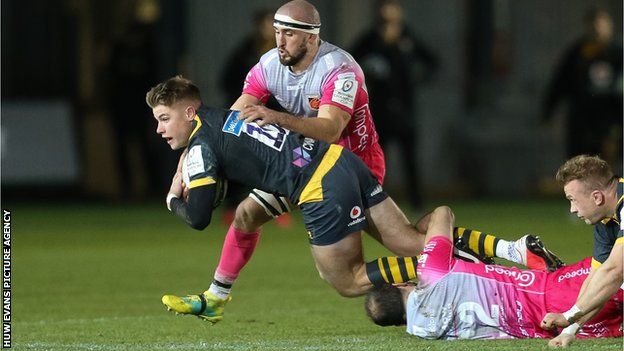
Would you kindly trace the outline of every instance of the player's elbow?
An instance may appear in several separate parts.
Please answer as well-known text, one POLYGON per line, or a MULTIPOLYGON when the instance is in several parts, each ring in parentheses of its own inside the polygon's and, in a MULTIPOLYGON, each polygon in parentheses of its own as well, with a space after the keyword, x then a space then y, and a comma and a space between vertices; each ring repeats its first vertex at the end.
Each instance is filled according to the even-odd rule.
POLYGON ((323 124, 319 126, 319 131, 321 131, 322 138, 320 139, 329 143, 337 143, 342 135, 344 128, 347 124, 342 124, 337 121, 331 120, 326 118, 322 118, 323 124))
POLYGON ((208 217, 203 217, 195 218, 189 221, 188 224, 191 228, 199 231, 203 230, 210 224, 211 220, 211 216, 206 216, 208 217))
POLYGON ((342 134, 342 131, 335 131, 332 133, 328 133, 327 140, 325 140, 329 143, 334 144, 338 142, 339 141, 342 134))
POLYGON ((335 144, 339 141, 342 134, 341 132, 337 132, 332 130, 333 131, 326 131, 319 139, 330 144, 335 144))

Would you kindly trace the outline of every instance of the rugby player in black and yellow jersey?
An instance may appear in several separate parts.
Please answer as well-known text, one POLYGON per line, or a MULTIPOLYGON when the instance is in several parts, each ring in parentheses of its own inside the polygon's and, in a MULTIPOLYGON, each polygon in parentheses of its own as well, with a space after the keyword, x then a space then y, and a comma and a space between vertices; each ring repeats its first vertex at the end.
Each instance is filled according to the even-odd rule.
MULTIPOLYGON (((157 131, 174 150, 186 148, 185 171, 188 175, 188 196, 183 198, 182 172, 176 172, 167 199, 167 207, 193 228, 202 229, 209 224, 220 180, 227 179, 269 192, 282 194, 301 209, 316 265, 322 277, 344 296, 362 296, 374 283, 406 281, 415 277, 416 260, 412 257, 422 250, 424 236, 418 233, 405 216, 383 190, 373 175, 360 159, 342 147, 307 138, 275 125, 260 126, 236 119, 238 111, 215 109, 202 105, 199 90, 191 81, 178 76, 161 83, 148 92, 146 99, 158 124, 157 131), (383 265, 376 260, 366 265, 362 256, 361 230, 365 230, 391 250, 408 257, 388 257, 383 265)), ((179 305, 183 312, 198 315, 207 320, 220 319, 220 310, 227 301, 211 298, 206 301, 205 293, 196 296, 192 301, 170 295, 163 296, 163 301, 168 307, 179 305)))
MULTIPOLYGON (((624 193, 624 179, 614 175, 608 163, 596 156, 579 155, 565 162, 559 169, 556 176, 557 181, 563 186, 566 197, 570 202, 570 212, 576 215, 586 223, 594 226, 594 244, 592 264, 592 270, 582 286, 576 303, 565 313, 548 313, 541 324, 543 328, 563 327, 574 328, 575 331, 598 312, 609 298, 614 295, 624 282, 624 244, 622 217, 624 193)), ((567 346, 574 338, 574 333, 563 333, 551 341, 551 346, 567 346)))

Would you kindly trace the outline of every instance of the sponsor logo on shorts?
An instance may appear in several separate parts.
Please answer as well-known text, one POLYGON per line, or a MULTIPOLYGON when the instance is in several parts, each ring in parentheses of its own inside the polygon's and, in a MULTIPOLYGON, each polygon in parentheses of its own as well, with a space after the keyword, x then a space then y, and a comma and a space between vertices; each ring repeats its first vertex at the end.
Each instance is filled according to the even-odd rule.
POLYGON ((436 247, 437 243, 437 241, 430 241, 424 246, 423 251, 424 252, 432 252, 435 247, 436 247))
POLYGON ((349 215, 354 220, 349 223, 348 224, 349 227, 359 223, 365 220, 365 216, 362 216, 363 212, 359 206, 354 206, 350 211, 349 215))
POLYGON ((556 281, 560 282, 566 279, 574 278, 575 277, 584 275, 588 275, 590 272, 591 268, 578 268, 580 269, 571 272, 567 272, 558 276, 558 280, 556 281))
POLYGON ((383 190, 381 185, 377 185, 370 194, 370 196, 374 196, 382 192, 383 190))
POLYGON ((485 273, 495 273, 500 275, 504 275, 512 278, 518 282, 518 286, 523 287, 527 287, 533 284, 535 277, 534 273, 530 271, 524 271, 507 269, 503 267, 494 265, 485 265, 485 273))
POLYGON ((438 243, 435 241, 429 241, 424 247, 422 252, 418 258, 418 265, 422 267, 425 267, 426 262, 428 258, 428 253, 432 252, 438 243))
POLYGON ((353 219, 354 219, 360 216, 362 211, 361 212, 361 208, 359 206, 355 206, 351 209, 350 213, 350 217, 353 219))
POLYGON ((428 254, 424 253, 422 253, 418 258, 418 265, 421 267, 425 267, 426 262, 428 258, 428 254))

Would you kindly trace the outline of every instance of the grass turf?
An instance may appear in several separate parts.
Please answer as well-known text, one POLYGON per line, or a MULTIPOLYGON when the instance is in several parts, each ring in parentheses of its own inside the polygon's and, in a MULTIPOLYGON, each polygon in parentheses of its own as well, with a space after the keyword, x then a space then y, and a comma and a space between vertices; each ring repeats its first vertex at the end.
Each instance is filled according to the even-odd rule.
MULTIPOLYGON (((152 205, 113 207, 92 205, 36 206, 12 206, 12 285, 13 348, 19 350, 323 350, 491 350, 546 349, 546 340, 474 341, 424 341, 407 335, 402 328, 380 328, 371 324, 364 315, 361 298, 343 299, 319 278, 314 267, 300 217, 296 215, 292 228, 283 230, 269 223, 251 262, 242 273, 233 291, 233 300, 227 305, 224 321, 214 326, 190 316, 176 316, 165 311, 159 299, 165 293, 183 294, 200 292, 207 288, 218 260, 225 227, 216 222, 202 233, 189 229, 162 206, 152 205)), ((501 201, 449 203, 455 209, 457 224, 498 234, 504 238, 514 238, 529 232, 541 235, 548 246, 568 262, 590 255, 592 243, 591 228, 568 216, 565 200, 551 202, 501 201)), ((576 341, 571 349, 596 350, 622 350, 622 339, 576 341)), ((389 253, 382 247, 366 237, 364 254, 367 260, 389 253)))

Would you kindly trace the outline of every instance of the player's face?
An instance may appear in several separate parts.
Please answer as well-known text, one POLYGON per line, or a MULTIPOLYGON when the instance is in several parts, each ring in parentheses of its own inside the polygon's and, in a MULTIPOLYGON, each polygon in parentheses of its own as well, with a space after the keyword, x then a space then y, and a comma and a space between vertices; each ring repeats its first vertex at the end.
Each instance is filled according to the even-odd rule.
POLYGON ((584 183, 578 180, 572 180, 564 186, 564 190, 566 197, 570 202, 570 212, 576 215, 586 223, 592 225, 600 221, 603 217, 600 213, 600 208, 595 201, 592 190, 591 192, 584 183))
POLYGON ((152 109, 154 117, 157 121, 157 127, 156 132, 163 137, 173 150, 176 150, 187 146, 188 142, 193 126, 192 122, 194 117, 192 113, 190 115, 188 110, 189 106, 182 101, 170 106, 159 105, 152 109))
POLYGON ((275 35, 279 58, 281 64, 287 66, 293 66, 300 62, 302 58, 306 55, 308 51, 307 44, 310 34, 296 30, 275 28, 275 35))

